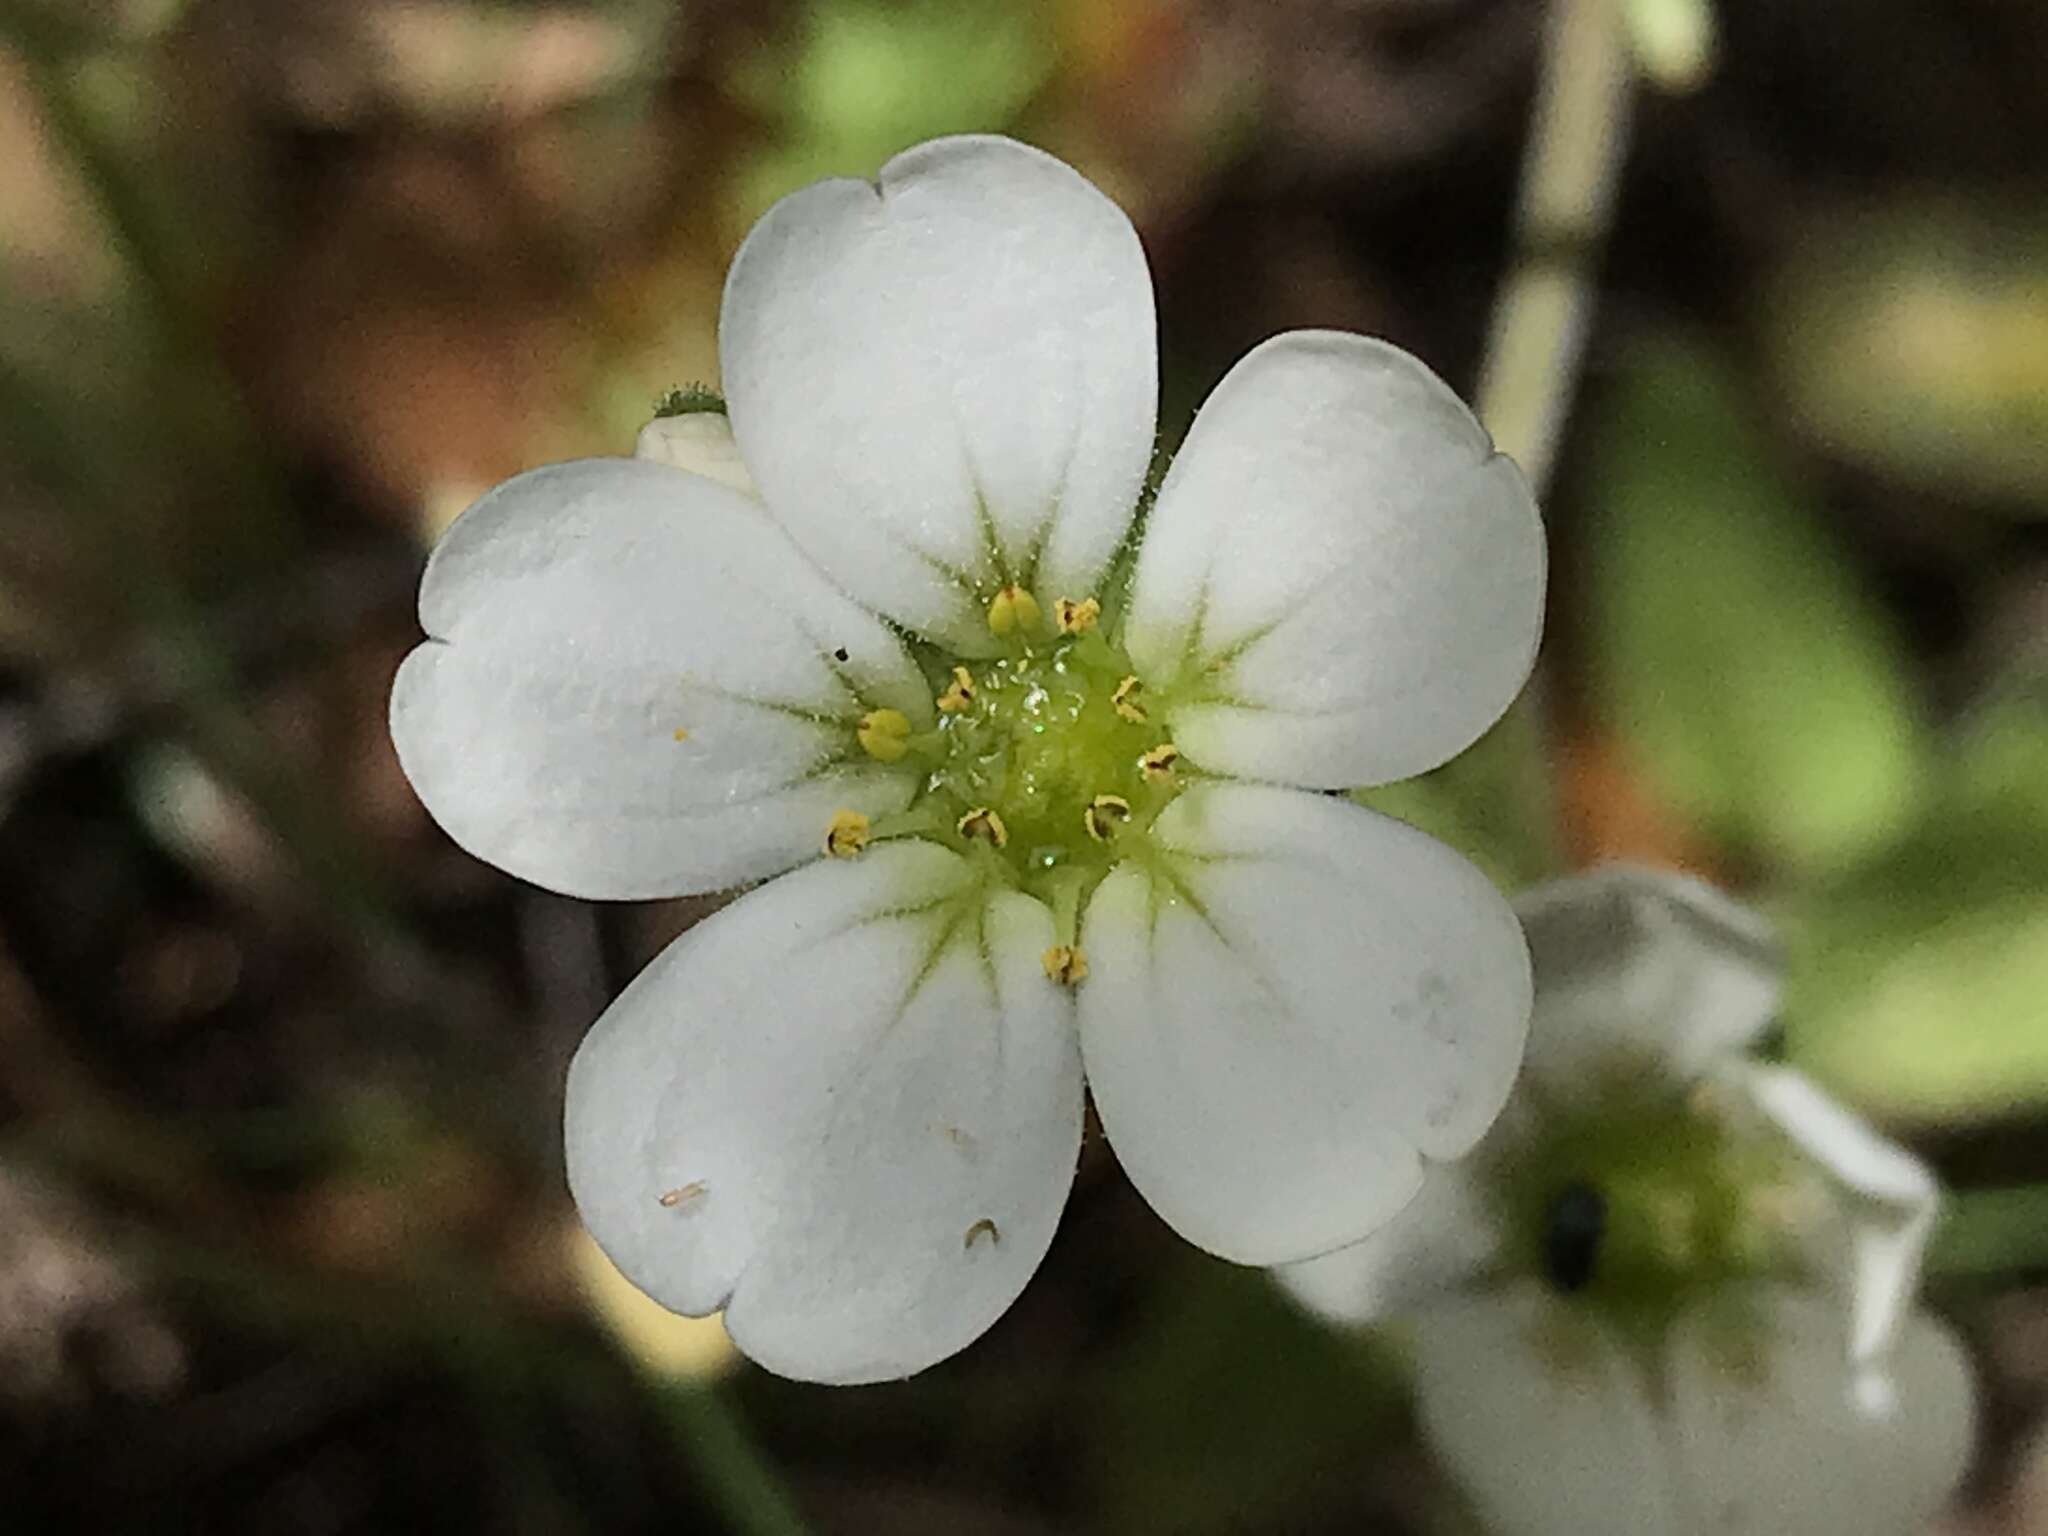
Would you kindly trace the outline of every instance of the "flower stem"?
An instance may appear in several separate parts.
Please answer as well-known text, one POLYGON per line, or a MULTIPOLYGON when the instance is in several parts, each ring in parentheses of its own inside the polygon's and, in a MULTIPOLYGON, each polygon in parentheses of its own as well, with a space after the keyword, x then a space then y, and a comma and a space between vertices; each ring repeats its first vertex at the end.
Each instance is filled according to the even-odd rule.
POLYGON ((1550 21, 1535 119, 1525 156, 1516 219, 1517 258, 1497 301, 1477 394, 1479 416, 1501 449, 1517 461, 1540 499, 1552 465, 1557 438, 1573 397, 1592 307, 1592 269, 1609 225, 1612 196, 1627 139, 1632 68, 1618 0, 1556 0, 1550 21))
POLYGON ((709 1384, 685 1383, 669 1389, 663 1396, 673 1422, 690 1449, 694 1467, 707 1484, 706 1489, 738 1536, 804 1536, 809 1529, 723 1391, 709 1384))

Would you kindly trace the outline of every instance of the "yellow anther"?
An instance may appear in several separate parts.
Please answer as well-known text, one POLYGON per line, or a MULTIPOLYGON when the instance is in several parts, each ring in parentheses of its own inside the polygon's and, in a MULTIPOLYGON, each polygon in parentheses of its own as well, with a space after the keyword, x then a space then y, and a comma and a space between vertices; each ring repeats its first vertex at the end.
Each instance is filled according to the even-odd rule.
POLYGON ((857 738, 864 751, 871 757, 882 762, 895 762, 906 756, 911 726, 909 719, 900 711, 885 707, 870 712, 861 718, 857 727, 857 738))
POLYGON ((1111 702, 1117 714, 1125 720, 1135 723, 1142 723, 1148 718, 1145 709, 1137 700, 1137 695, 1142 692, 1142 685, 1136 676, 1127 676, 1117 686, 1112 695, 1111 702))
POLYGON ((1041 961, 1046 977, 1056 983, 1070 987, 1078 984, 1088 976, 1088 967, 1084 952, 1078 946, 1056 945, 1042 952, 1041 961))
POLYGON ((991 808, 982 807, 971 810, 958 820, 957 829, 960 835, 970 840, 984 840, 999 849, 1007 845, 1008 837, 1007 829, 1000 815, 991 808))
POLYGON ((1114 836, 1119 825, 1131 817, 1131 808, 1127 800, 1117 795, 1099 795, 1094 798, 1083 814, 1084 825, 1090 837, 1099 842, 1105 842, 1114 836))
POLYGON ((952 670, 950 684, 936 699, 937 707, 943 712, 954 713, 964 709, 976 695, 973 677, 965 666, 956 665, 952 670))
POLYGON ((1141 775, 1147 782, 1160 783, 1170 780, 1180 755, 1179 749, 1172 742, 1163 742, 1141 755, 1138 762, 1141 775))
POLYGON ((857 811, 842 808, 832 813, 824 843, 824 851, 834 858, 854 858, 871 842, 870 820, 867 816, 857 811))
POLYGON ((1078 601, 1062 598, 1055 601, 1054 610, 1056 624, 1061 634, 1078 635, 1092 629, 1100 618, 1101 606, 1097 599, 1090 597, 1078 601))
POLYGON ((1004 636, 1037 628, 1041 615, 1040 607, 1033 594, 1019 585, 1010 584, 999 590, 986 612, 988 625, 993 635, 1004 636))
POLYGON ((688 728, 678 727, 672 731, 672 739, 679 743, 689 740, 690 735, 688 728))

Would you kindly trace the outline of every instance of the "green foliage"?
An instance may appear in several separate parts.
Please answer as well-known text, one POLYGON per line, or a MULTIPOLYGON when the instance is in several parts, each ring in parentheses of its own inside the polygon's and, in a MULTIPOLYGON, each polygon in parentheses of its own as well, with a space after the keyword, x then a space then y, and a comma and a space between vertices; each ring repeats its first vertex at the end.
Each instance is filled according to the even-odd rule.
POLYGON ((1465 753, 1434 771, 1406 781, 1352 792, 1356 802, 1416 826, 1466 855, 1503 889, 1513 890, 1561 872, 1561 855, 1554 836, 1555 819, 1536 706, 1525 696, 1465 753))
POLYGON ((1848 214, 1829 209, 1791 243, 1797 255, 1776 277, 1767 333, 1776 343, 1776 364, 1802 426, 1830 450, 1918 482, 2007 504, 2016 512, 2048 513, 2048 209, 1952 200, 1897 201, 1848 214))
POLYGON ((1955 1120, 1999 1117, 2048 1103, 2048 788, 2048 712, 2038 700, 2015 699, 1980 720, 1964 744, 1936 809, 1916 831, 1882 859, 1800 904, 1788 926, 1787 1049, 1793 1061, 1864 1106, 1906 1120, 1955 1120))
POLYGON ((1357 1470, 1401 1423, 1404 1392, 1389 1354, 1369 1336, 1340 1334, 1301 1315, 1261 1273, 1190 1258, 1175 1269, 1124 1351, 1111 1364, 1104 1410, 1091 1435, 1107 1530, 1205 1536, 1211 1533, 1302 1529, 1329 1517, 1331 1497, 1357 1496, 1357 1470))
POLYGON ((736 82, 739 92, 779 118, 784 126, 779 145, 756 159, 740 179, 737 214, 744 224, 775 199, 815 180, 834 175, 871 176, 891 155, 922 140, 942 134, 1003 129, 1043 83, 1051 70, 1053 51, 1040 10, 1011 0, 966 7, 944 0, 829 0, 810 9, 803 34, 790 51, 764 52, 736 82))
POLYGON ((1889 842, 1911 818, 1922 787, 1927 752, 1894 636, 1789 478, 1776 467, 1733 378, 1715 355, 1668 339, 1643 349, 1612 396, 1599 427, 1590 512, 1592 667, 1601 708, 1665 798, 1708 830, 1758 860, 1808 872, 1843 867, 1889 842))

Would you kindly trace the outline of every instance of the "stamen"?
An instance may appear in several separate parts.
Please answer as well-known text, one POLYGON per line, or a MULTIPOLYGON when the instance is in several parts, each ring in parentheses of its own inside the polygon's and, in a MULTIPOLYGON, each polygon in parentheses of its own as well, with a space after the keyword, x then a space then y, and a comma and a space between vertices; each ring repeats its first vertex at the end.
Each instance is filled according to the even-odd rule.
POLYGON ((871 841, 871 827, 869 817, 857 811, 843 808, 832 813, 824 843, 824 850, 829 856, 845 859, 856 857, 871 841))
POLYGON ((950 685, 936 698, 937 707, 945 713, 956 713, 966 708, 975 696, 975 687, 972 675, 965 666, 957 665, 952 669, 950 685))
POLYGON ((1180 754, 1179 750, 1172 742, 1163 742, 1139 757, 1139 771, 1146 781, 1154 784, 1170 781, 1180 754))
POLYGON ((1113 795, 1097 795, 1083 813, 1084 825, 1090 837, 1098 842, 1107 842, 1114 836, 1119 825, 1131 817, 1130 803, 1122 797, 1113 795))
POLYGON ((672 731, 672 739, 679 743, 687 741, 691 735, 687 728, 677 727, 672 731))
POLYGON ((1120 717, 1132 723, 1143 723, 1148 717, 1144 708, 1137 701, 1136 696, 1142 691, 1143 685, 1135 675, 1125 677, 1117 686, 1111 698, 1112 706, 1120 717))
POLYGON ((1060 633, 1068 635, 1079 635, 1095 627, 1101 612, 1101 605, 1095 597, 1089 597, 1078 601, 1062 598, 1056 600, 1054 606, 1055 621, 1060 633))
POLYGON ((870 757, 885 763, 898 761, 907 754, 911 723, 905 714, 892 708, 882 708, 870 712, 862 717, 857 726, 857 737, 862 748, 870 757))
POLYGON ((958 821, 957 828, 958 833, 969 840, 985 840, 1000 850, 1008 843, 1008 830, 999 814, 987 806, 972 809, 958 821))
POLYGON ((987 624, 992 633, 1000 637, 1023 631, 1027 632, 1037 627, 1041 617, 1040 605, 1028 590, 1012 583, 1001 589, 990 604, 987 613, 987 624))
POLYGON ((1069 988, 1077 985, 1088 976, 1088 966, 1084 952, 1079 946, 1055 945, 1045 950, 1041 956, 1042 967, 1049 980, 1069 988))

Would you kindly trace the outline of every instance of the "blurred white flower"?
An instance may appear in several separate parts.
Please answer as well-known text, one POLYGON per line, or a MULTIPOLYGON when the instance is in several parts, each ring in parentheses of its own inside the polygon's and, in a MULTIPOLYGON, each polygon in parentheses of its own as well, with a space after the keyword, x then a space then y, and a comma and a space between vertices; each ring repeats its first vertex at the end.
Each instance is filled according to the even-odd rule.
POLYGON ((1165 480, 1129 566, 1132 526, 1155 437, 1156 349, 1149 273, 1129 221, 1070 167, 1004 139, 960 137, 909 150, 868 181, 826 181, 779 202, 751 233, 728 276, 720 335, 729 421, 703 413, 650 428, 638 458, 577 461, 527 472, 482 498, 439 543, 421 585, 422 644, 395 680, 391 726, 407 774, 434 816, 465 849, 548 888, 593 899, 681 895, 780 876, 683 936, 628 987, 582 1045, 567 1088, 568 1179, 590 1231, 633 1283, 681 1313, 720 1310, 742 1350, 782 1374, 838 1382, 904 1376, 964 1347, 1010 1305, 1050 1243, 1078 1157, 1086 1076, 1124 1167, 1169 1223, 1210 1251, 1250 1264, 1300 1259, 1358 1239, 1406 1203, 1429 1161, 1467 1151, 1499 1112, 1522 1052, 1530 988, 1526 951, 1510 908, 1470 865, 1412 829, 1316 791, 1413 775, 1462 750, 1498 716, 1525 679, 1540 628, 1545 554, 1529 490, 1452 393, 1416 360, 1383 343, 1335 332, 1291 332, 1254 349, 1218 386, 1165 480))
POLYGON ((1969 1456, 1974 1410, 1968 1367, 1952 1336, 1911 1304, 1939 1193, 1927 1168, 1790 1071, 1748 1055, 1774 1017, 1780 981, 1768 932, 1753 914, 1686 877, 1618 866, 1537 889, 1518 901, 1535 968, 1536 996, 1524 1074, 1498 1123, 1466 1161, 1432 1167, 1416 1201, 1366 1242, 1278 1272, 1284 1286, 1309 1308, 1337 1322, 1397 1318, 1409 1335, 1423 1427, 1484 1516, 1503 1536, 1876 1536, 1920 1530, 1953 1489, 1969 1456))

